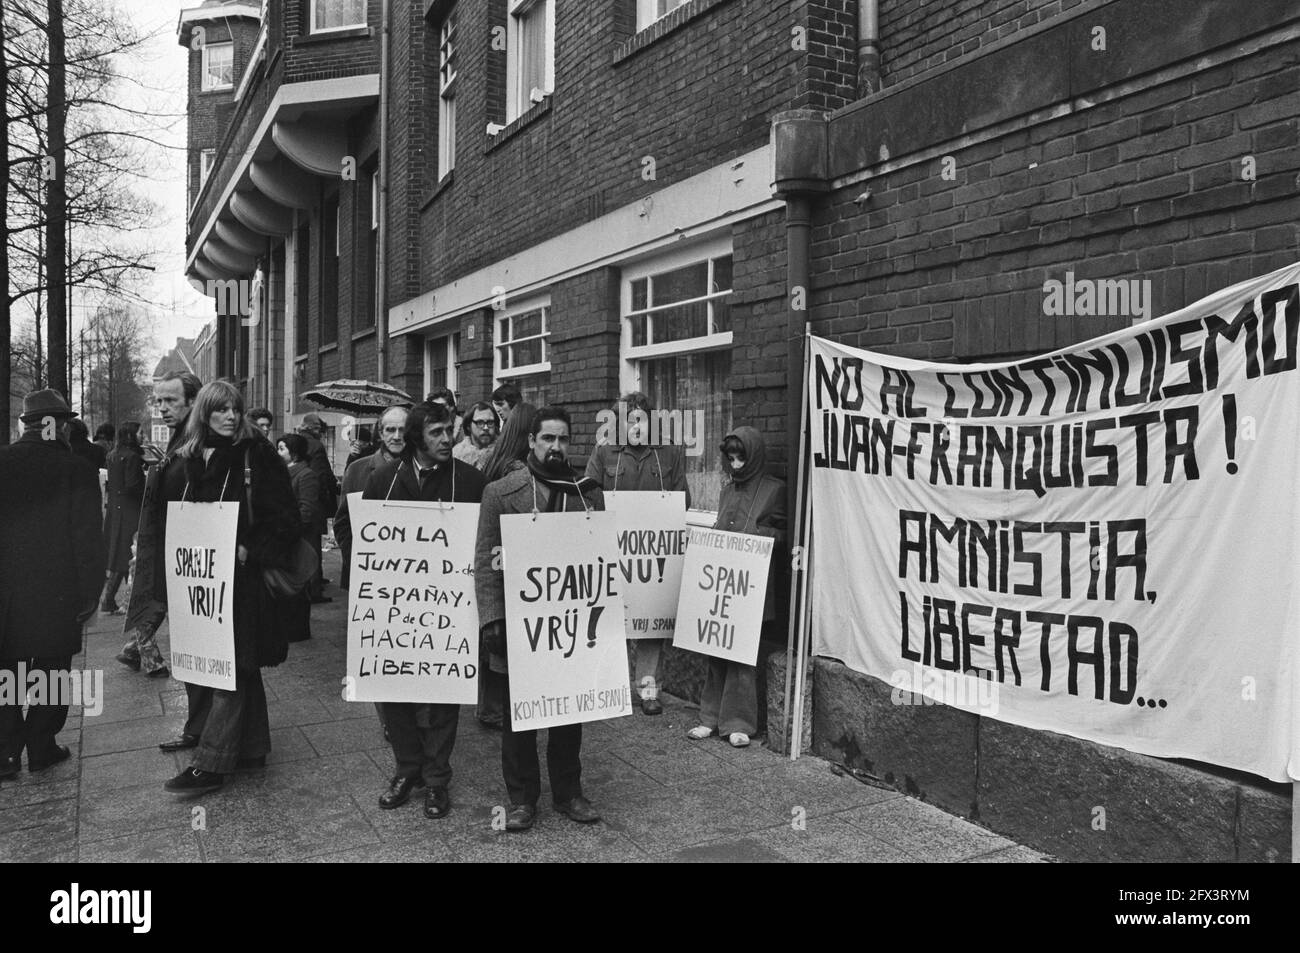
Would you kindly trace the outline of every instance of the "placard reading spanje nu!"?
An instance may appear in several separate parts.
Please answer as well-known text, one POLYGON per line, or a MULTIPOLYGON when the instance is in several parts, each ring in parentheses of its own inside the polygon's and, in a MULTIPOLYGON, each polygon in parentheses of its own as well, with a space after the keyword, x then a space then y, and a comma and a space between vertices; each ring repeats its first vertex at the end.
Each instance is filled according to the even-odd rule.
POLYGON ((233 597, 239 503, 202 503, 169 501, 164 546, 170 646, 170 666, 175 677, 182 682, 226 690, 235 690, 235 667, 233 597))
POLYGON ((605 491, 605 509, 615 515, 624 598, 626 635, 628 639, 673 637, 687 539, 685 493, 678 491, 605 491))
POLYGON ((349 590, 346 698, 358 701, 471 704, 477 700, 479 628, 472 570, 480 504, 365 500, 349 494, 349 510, 353 532, 349 590))
POLYGON ((615 520, 612 512, 509 514, 501 516, 502 547, 510 692, 509 715, 516 731, 606 719, 632 713, 615 520))

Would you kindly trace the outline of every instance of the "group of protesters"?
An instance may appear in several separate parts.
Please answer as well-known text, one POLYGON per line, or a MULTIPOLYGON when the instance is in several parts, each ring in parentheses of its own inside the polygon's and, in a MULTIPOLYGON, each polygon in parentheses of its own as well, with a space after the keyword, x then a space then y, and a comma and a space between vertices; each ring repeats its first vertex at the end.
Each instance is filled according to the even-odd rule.
MULTIPOLYGON (((224 379, 202 385, 192 373, 171 373, 155 386, 154 406, 172 432, 163 461, 143 473, 137 435, 120 428, 108 463, 110 492, 124 497, 110 525, 138 527, 134 573, 120 662, 149 676, 170 674, 155 637, 167 611, 163 552, 168 502, 229 502, 239 507, 233 587, 234 689, 227 690, 186 683, 188 711, 182 734, 159 745, 163 751, 193 750, 191 764, 164 786, 177 794, 199 794, 221 788, 231 773, 264 767, 270 748, 270 727, 261 669, 286 661, 289 642, 310 637, 310 603, 326 601, 319 555, 329 515, 344 562, 339 586, 347 588, 352 539, 347 496, 358 493, 368 500, 480 503, 473 577, 481 633, 477 718, 501 733, 502 772, 509 797, 506 830, 532 828, 542 790, 536 730, 514 730, 505 707, 510 690, 504 578, 499 559, 503 514, 604 510, 604 491, 681 491, 691 504, 683 446, 650 443, 651 401, 638 392, 620 398, 634 416, 623 442, 595 446, 581 475, 570 465, 572 420, 564 407, 534 407, 508 383, 460 412, 453 392, 441 388, 414 406, 390 406, 380 414, 374 436, 358 431, 340 486, 321 442, 322 420, 308 413, 296 432, 272 438, 274 416, 263 407, 246 412, 239 388, 224 379), (303 571, 295 555, 304 539, 316 552, 314 572, 301 595, 276 594, 263 581, 265 571, 303 571)), ((49 620, 46 639, 19 631, 26 619, 7 590, 0 593, 0 667, 66 669, 80 646, 80 626, 94 611, 99 584, 87 610, 88 578, 110 573, 99 608, 111 613, 131 549, 96 540, 96 554, 81 553, 87 533, 69 532, 59 556, 79 569, 49 596, 59 609, 49 620)), ((84 506, 93 471, 68 453, 75 416, 57 392, 43 390, 24 401, 25 434, 15 447, 0 450, 0 506, 40 514, 54 506, 84 506), (52 474, 47 485, 37 475, 43 467, 52 474)), ((376 706, 397 766, 378 806, 396 809, 424 788, 424 816, 441 819, 450 812, 451 759, 459 718, 459 705, 385 702, 376 706)), ((784 539, 785 483, 767 474, 763 439, 755 428, 740 425, 724 435, 718 462, 725 476, 715 528, 784 539)), ((746 747, 758 728, 755 666, 709 658, 698 724, 686 734, 695 741, 719 734, 735 747, 746 747)), ((54 740, 65 716, 32 705, 24 724, 20 710, 0 713, 0 779, 16 774, 24 747, 33 771, 69 756, 54 740)), ((547 766, 554 809, 580 824, 600 820, 581 785, 581 723, 548 728, 547 766)), ((634 686, 644 715, 659 715, 663 639, 635 639, 634 686)), ((28 578, 42 570, 24 559, 23 521, 0 514, 0 557, 28 578)), ((0 590, 13 588, 11 572, 0 574, 0 590)), ((763 617, 774 616, 770 582, 763 617)))

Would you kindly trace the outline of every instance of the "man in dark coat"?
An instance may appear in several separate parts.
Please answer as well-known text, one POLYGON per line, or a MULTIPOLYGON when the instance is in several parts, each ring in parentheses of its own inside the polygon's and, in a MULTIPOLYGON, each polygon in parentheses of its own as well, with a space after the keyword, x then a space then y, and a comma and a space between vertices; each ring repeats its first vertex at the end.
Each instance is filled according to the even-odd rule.
POLYGON ((350 571, 351 537, 350 515, 348 509, 348 494, 363 492, 372 473, 386 463, 399 460, 405 448, 405 427, 408 411, 407 407, 395 406, 386 410, 379 420, 379 442, 375 452, 352 462, 346 469, 342 483, 338 507, 334 519, 334 538, 341 551, 342 561, 340 588, 348 589, 350 571))
POLYGON ((57 390, 41 390, 25 396, 23 407, 24 434, 15 444, 0 449, 0 677, 21 688, 17 698, 0 700, 0 778, 13 777, 19 770, 22 750, 27 749, 29 771, 40 771, 70 757, 69 748, 57 745, 56 736, 66 723, 68 698, 46 698, 44 704, 31 704, 24 719, 22 707, 29 674, 43 673, 46 685, 70 682, 71 659, 82 647, 82 623, 94 613, 104 574, 105 558, 97 471, 90 464, 70 453, 69 424, 74 414, 57 390))
MULTIPOLYGON (((405 437, 407 447, 400 459, 380 466, 370 475, 363 499, 480 503, 486 483, 477 469, 452 458, 454 418, 444 405, 418 404, 406 418, 405 437)), ((453 704, 386 703, 382 703, 382 716, 396 761, 396 774, 379 800, 380 808, 394 809, 407 801, 413 788, 427 787, 424 815, 432 819, 445 817, 451 809, 448 788, 451 777, 450 757, 454 746, 460 706, 453 704)))
POLYGON ((79 420, 69 420, 69 446, 74 454, 84 459, 97 469, 104 469, 106 465, 106 451, 102 445, 89 439, 89 430, 85 423, 79 420))
POLYGON ((145 481, 143 458, 134 431, 125 425, 118 432, 117 444, 109 454, 107 461, 107 508, 104 531, 107 547, 107 568, 109 575, 101 600, 100 611, 111 615, 123 614, 116 601, 118 590, 128 574, 132 557, 132 544, 138 528, 145 481))
MULTIPOLYGON (((166 570, 157 556, 162 548, 166 503, 161 494, 161 476, 180 439, 194 401, 202 383, 193 373, 172 371, 154 386, 153 402, 159 414, 171 431, 166 459, 150 468, 146 477, 136 542, 136 564, 129 605, 124 625, 125 645, 117 660, 133 670, 142 670, 151 677, 167 677, 171 672, 156 645, 156 633, 166 616, 166 570)), ((185 736, 198 740, 194 725, 187 725, 185 736)))
MULTIPOLYGON (((603 494, 598 482, 576 474, 567 461, 570 419, 564 408, 548 407, 538 411, 531 428, 527 465, 489 484, 483 498, 476 543, 474 580, 482 636, 491 654, 507 658, 504 577, 499 557, 502 514, 604 510, 603 494)), ((525 831, 534 825, 541 786, 536 730, 515 731, 507 713, 502 732, 502 771, 512 806, 505 821, 507 831, 525 831)), ((547 763, 555 809, 578 823, 594 823, 601 817, 582 793, 580 755, 582 723, 549 727, 548 732, 547 763)))
POLYGON ((313 603, 331 602, 332 599, 323 595, 324 582, 319 564, 322 544, 321 537, 328 529, 326 521, 327 515, 336 512, 338 505, 338 484, 321 440, 324 424, 318 414, 307 413, 297 431, 308 440, 307 464, 317 474, 319 485, 318 513, 320 513, 318 530, 309 541, 317 552, 318 566, 307 591, 313 603))

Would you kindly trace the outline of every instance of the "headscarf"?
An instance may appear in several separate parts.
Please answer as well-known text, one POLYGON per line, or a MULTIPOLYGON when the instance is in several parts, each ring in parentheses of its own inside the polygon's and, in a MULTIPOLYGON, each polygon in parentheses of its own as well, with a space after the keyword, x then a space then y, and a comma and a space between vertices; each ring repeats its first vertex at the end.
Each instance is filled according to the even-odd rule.
POLYGON ((745 460, 741 469, 733 470, 729 465, 726 453, 722 454, 722 464, 724 471, 735 485, 742 484, 765 472, 765 443, 759 431, 751 426, 740 426, 729 431, 724 440, 734 437, 739 440, 744 450, 745 460))

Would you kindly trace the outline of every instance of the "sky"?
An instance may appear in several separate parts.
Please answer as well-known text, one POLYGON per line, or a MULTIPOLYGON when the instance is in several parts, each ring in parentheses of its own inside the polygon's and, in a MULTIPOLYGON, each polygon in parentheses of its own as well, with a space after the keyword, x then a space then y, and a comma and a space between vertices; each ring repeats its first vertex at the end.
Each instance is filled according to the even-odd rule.
MULTIPOLYGON (((115 0, 118 9, 131 19, 140 33, 151 36, 142 49, 124 62, 117 63, 119 70, 137 82, 120 83, 114 97, 125 105, 146 110, 160 118, 150 134, 168 148, 149 146, 142 151, 139 187, 158 205, 155 227, 141 239, 142 243, 158 251, 155 261, 156 273, 143 273, 138 293, 155 303, 154 349, 147 357, 150 373, 158 357, 174 346, 177 337, 195 337, 214 314, 211 301, 191 287, 184 277, 186 213, 186 164, 187 48, 178 44, 176 27, 180 10, 199 5, 203 0, 115 0)), ((97 299, 74 297, 72 335, 76 334, 96 308, 97 299)))

